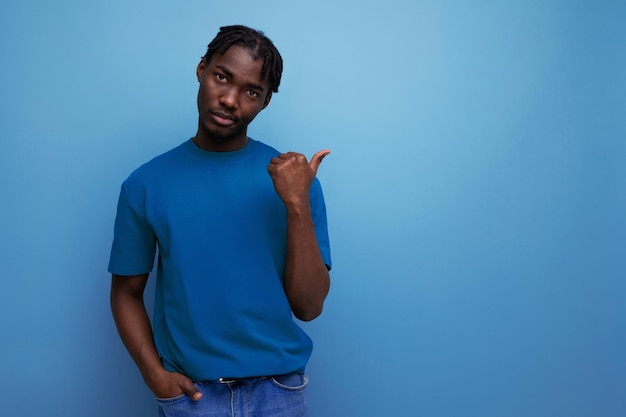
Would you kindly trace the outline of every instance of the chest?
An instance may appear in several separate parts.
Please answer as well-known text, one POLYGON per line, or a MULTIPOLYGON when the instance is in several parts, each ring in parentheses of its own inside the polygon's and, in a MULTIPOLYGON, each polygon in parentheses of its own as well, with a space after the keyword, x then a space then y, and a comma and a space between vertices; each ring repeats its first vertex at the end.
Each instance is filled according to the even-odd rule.
POLYGON ((238 234, 242 238, 251 234, 281 233, 286 226, 286 214, 284 205, 276 193, 271 179, 264 166, 254 169, 238 170, 227 166, 218 168, 210 167, 192 170, 183 169, 167 176, 146 192, 146 216, 158 239, 162 241, 170 236, 182 233, 188 236, 198 233, 220 236, 238 234))

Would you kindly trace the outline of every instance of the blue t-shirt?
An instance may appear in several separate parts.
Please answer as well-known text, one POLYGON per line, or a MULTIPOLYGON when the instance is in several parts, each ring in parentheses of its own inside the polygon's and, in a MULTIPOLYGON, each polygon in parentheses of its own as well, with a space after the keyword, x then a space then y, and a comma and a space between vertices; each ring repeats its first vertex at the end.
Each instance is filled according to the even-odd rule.
MULTIPOLYGON (((158 246, 158 265, 153 330, 156 347, 166 369, 185 374, 195 381, 216 379, 220 377, 244 377, 283 374, 304 369, 312 350, 311 340, 296 323, 282 285, 286 253, 286 210, 275 190, 267 169, 270 160, 280 152, 251 138, 244 149, 231 152, 208 152, 198 147, 190 140, 141 166, 123 183, 119 199, 109 270, 113 274, 125 276, 142 274, 151 271, 158 246)), ((325 205, 319 181, 315 178, 310 189, 312 213, 322 258, 330 269, 331 264, 325 205)))

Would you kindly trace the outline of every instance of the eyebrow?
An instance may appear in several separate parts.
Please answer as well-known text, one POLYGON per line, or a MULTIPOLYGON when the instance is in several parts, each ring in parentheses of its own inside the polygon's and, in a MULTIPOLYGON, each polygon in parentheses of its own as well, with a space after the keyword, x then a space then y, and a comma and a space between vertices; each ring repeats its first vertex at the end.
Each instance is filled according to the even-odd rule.
MULTIPOLYGON (((222 65, 216 65, 216 68, 218 68, 225 73, 225 75, 231 78, 233 77, 233 73, 226 67, 222 65)), ((260 85, 255 83, 249 83, 248 86, 253 89, 260 90, 258 91, 264 92, 264 88, 260 85)))

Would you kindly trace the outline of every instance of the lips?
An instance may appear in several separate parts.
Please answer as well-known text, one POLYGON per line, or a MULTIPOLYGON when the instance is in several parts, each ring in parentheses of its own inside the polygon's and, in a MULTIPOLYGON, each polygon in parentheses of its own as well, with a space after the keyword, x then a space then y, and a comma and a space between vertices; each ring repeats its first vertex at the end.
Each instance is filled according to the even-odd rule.
POLYGON ((218 124, 224 126, 229 126, 235 123, 235 119, 234 116, 230 115, 230 114, 219 111, 212 111, 211 115, 214 121, 218 124))

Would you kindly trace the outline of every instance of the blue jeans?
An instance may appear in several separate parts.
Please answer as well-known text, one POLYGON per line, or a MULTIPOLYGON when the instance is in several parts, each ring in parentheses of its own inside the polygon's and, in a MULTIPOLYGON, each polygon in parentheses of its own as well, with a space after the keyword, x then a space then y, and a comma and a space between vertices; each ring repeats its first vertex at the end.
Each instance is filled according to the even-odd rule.
POLYGON ((160 417, 308 417, 308 403, 306 387, 308 383, 308 378, 301 374, 294 373, 286 375, 270 377, 250 378, 229 382, 209 381, 199 382, 195 384, 197 388, 204 396, 198 401, 193 401, 185 395, 166 399, 157 399, 160 417))

